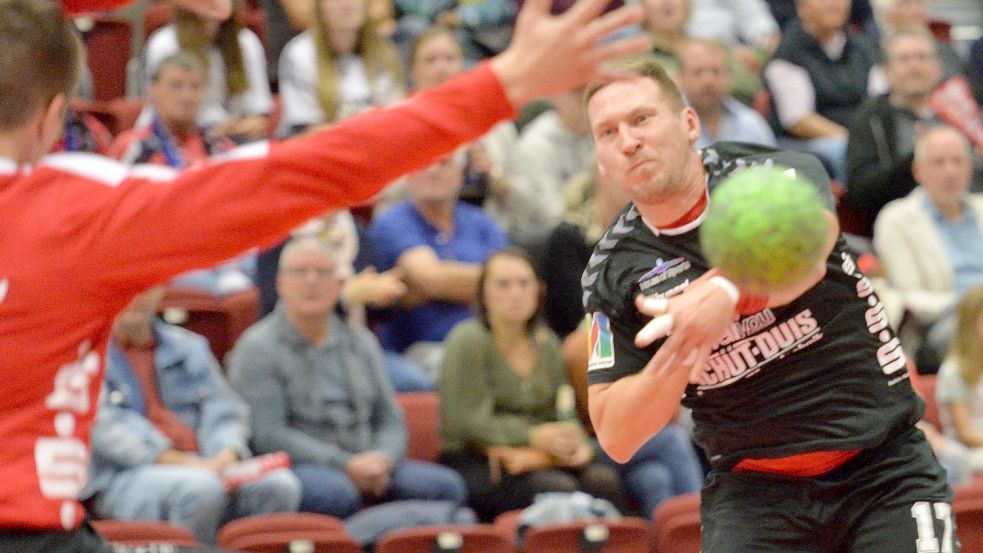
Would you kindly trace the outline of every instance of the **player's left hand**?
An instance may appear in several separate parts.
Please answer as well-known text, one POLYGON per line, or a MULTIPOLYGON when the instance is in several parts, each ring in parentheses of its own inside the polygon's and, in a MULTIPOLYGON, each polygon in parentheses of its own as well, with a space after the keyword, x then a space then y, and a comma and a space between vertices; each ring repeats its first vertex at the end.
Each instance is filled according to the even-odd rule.
POLYGON ((641 313, 654 318, 635 335, 635 346, 646 347, 656 340, 668 335, 667 339, 657 353, 651 366, 658 367, 681 367, 690 371, 690 382, 698 382, 710 352, 719 341, 734 318, 736 305, 734 299, 718 286, 701 277, 695 281, 682 293, 671 298, 652 298, 641 296, 636 297, 636 306, 641 313))

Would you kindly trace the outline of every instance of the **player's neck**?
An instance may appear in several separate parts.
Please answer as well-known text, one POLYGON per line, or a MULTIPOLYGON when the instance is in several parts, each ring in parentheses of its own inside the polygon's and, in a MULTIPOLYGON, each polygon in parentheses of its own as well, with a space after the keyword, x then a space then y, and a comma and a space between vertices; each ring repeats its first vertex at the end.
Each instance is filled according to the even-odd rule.
POLYGON ((699 155, 694 152, 694 157, 683 180, 687 184, 669 199, 661 202, 645 203, 635 202, 636 208, 648 226, 660 230, 671 230, 687 225, 699 217, 705 211, 707 190, 706 175, 701 163, 699 155))
POLYGON ((0 158, 7 158, 19 164, 26 163, 35 163, 39 158, 37 146, 27 135, 22 129, 15 129, 8 132, 0 132, 0 158))

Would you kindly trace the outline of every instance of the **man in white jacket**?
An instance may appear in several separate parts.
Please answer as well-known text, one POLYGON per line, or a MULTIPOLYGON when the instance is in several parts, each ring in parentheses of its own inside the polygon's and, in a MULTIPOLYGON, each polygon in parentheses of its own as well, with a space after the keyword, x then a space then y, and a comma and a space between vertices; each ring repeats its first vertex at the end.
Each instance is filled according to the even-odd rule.
POLYGON ((913 174, 919 186, 906 197, 890 202, 877 216, 874 232, 874 245, 884 267, 889 283, 899 290, 906 309, 920 328, 925 330, 925 340, 917 356, 919 369, 924 372, 934 372, 944 356, 953 327, 952 310, 954 303, 967 287, 983 282, 983 196, 968 193, 972 169, 969 144, 963 135, 951 127, 941 126, 923 131, 917 139, 913 164, 913 174))

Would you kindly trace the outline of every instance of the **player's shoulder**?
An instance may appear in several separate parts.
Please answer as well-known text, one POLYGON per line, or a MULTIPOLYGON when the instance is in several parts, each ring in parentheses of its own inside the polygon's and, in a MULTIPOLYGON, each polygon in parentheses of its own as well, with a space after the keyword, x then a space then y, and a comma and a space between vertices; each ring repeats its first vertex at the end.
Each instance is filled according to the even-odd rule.
POLYGON ((145 179, 156 182, 166 182, 172 180, 178 173, 170 167, 154 165, 141 165, 130 167, 116 160, 99 155, 83 152, 61 152, 43 157, 38 166, 39 170, 49 169, 61 173, 63 181, 68 182, 68 177, 77 182, 97 183, 110 187, 116 187, 128 178, 133 177, 145 179))
POLYGON ((701 151, 703 165, 709 176, 709 182, 711 189, 735 172, 752 167, 779 167, 793 170, 795 176, 812 184, 820 193, 829 208, 833 208, 829 176, 820 160, 812 154, 781 149, 766 145, 738 142, 718 142, 701 151))
POLYGON ((607 311, 618 310, 623 306, 626 290, 631 288, 631 274, 644 264, 645 258, 658 253, 644 236, 647 231, 638 210, 632 205, 628 205, 596 244, 581 278, 581 284, 584 291, 583 303, 587 312, 599 310, 607 311))
POLYGON ((813 154, 782 149, 763 144, 742 142, 732 142, 728 141, 715 143, 702 150, 703 162, 705 166, 721 169, 738 166, 779 165, 793 168, 804 167, 815 167, 822 168, 821 162, 813 154))

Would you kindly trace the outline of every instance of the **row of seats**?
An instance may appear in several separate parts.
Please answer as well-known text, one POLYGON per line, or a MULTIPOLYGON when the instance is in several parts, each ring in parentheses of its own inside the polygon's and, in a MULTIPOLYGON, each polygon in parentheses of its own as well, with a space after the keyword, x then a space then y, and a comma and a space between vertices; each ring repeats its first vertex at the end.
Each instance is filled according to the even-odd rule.
MULTIPOLYGON (((559 524, 532 528, 525 535, 523 547, 516 547, 514 538, 520 512, 504 513, 491 525, 420 527, 395 531, 384 537, 374 550, 378 553, 431 553, 435 551, 456 551, 470 553, 700 553, 699 494, 691 494, 666 500, 656 509, 651 524, 636 518, 590 523, 559 524), (439 542, 445 549, 436 548, 439 542)), ((345 530, 340 520, 320 515, 299 513, 255 516, 230 522, 219 533, 219 547, 257 553, 282 553, 291 541, 308 540, 316 552, 355 553, 362 551, 345 530)), ((111 541, 132 546, 163 542, 186 546, 195 546, 194 538, 184 529, 157 522, 96 521, 96 528, 111 541)), ((983 551, 983 481, 977 481, 956 488, 953 510, 962 551, 983 551)))
MULTIPOLYGON (((494 524, 427 526, 397 530, 386 535, 375 546, 375 553, 431 553, 435 552, 496 553, 699 553, 699 525, 695 526, 696 536, 695 549, 660 537, 657 526, 652 526, 642 519, 628 518, 616 521, 567 523, 530 528, 524 535, 522 545, 517 547, 514 538, 520 512, 504 513, 494 524)), ((220 529, 217 544, 220 548, 251 553, 281 553, 299 542, 307 542, 306 550, 315 553, 361 553, 361 547, 346 530, 342 521, 332 517, 307 513, 290 513, 252 516, 230 522, 220 529)), ((92 524, 111 543, 133 547, 167 543, 183 547, 200 547, 187 529, 162 522, 101 520, 92 524)))

